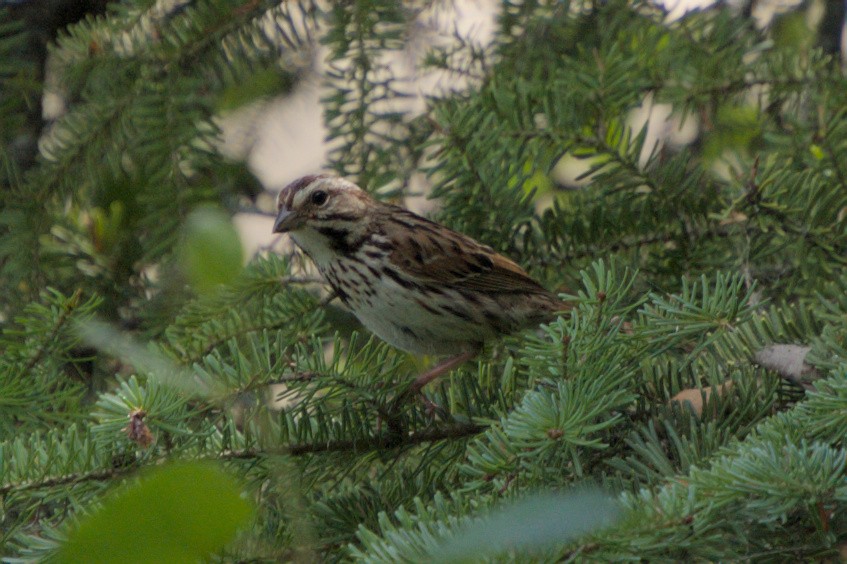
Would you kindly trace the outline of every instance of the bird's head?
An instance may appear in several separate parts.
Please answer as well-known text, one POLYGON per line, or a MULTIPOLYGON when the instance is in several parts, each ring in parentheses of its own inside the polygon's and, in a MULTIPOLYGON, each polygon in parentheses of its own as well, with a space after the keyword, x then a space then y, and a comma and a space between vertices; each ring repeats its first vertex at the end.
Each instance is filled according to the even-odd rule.
POLYGON ((297 232, 309 228, 318 231, 322 229, 350 229, 350 223, 361 221, 366 214, 370 197, 356 185, 342 178, 326 175, 309 175, 294 181, 285 187, 279 194, 277 202, 278 214, 273 227, 275 233, 297 232))
POLYGON ((320 268, 341 257, 350 257, 370 233, 369 228, 375 216, 374 212, 380 208, 380 204, 355 184, 341 178, 327 175, 303 176, 285 187, 280 193, 278 199, 278 214, 273 227, 274 233, 289 233, 296 244, 307 253, 320 268))

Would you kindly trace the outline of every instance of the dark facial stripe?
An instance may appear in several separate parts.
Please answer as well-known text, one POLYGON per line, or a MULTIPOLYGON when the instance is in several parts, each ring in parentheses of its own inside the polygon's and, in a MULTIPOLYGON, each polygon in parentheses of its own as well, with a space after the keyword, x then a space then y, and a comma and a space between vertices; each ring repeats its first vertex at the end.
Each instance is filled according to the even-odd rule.
POLYGON ((291 182, 282 190, 279 197, 279 201, 285 205, 288 209, 291 209, 294 197, 296 193, 305 188, 317 180, 322 178, 326 178, 330 175, 321 174, 317 175, 307 175, 291 182))
POLYGON ((364 238, 360 238, 355 240, 350 240, 350 232, 342 229, 338 229, 330 227, 320 226, 315 229, 328 239, 332 249, 344 255, 349 256, 356 252, 364 242, 364 238))
POLYGON ((319 215, 315 218, 319 221, 338 221, 355 222, 361 219, 359 215, 338 212, 325 215, 319 215))
POLYGON ((298 191, 304 188, 312 183, 316 180, 325 176, 326 175, 306 175, 294 181, 288 185, 287 189, 294 191, 298 191))

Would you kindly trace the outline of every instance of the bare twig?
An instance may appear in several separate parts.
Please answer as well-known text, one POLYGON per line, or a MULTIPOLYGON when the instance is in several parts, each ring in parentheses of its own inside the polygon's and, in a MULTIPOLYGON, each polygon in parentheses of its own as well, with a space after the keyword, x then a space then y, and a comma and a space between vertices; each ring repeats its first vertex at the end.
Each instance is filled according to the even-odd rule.
POLYGON ((105 469, 100 469, 86 473, 74 474, 68 474, 60 476, 49 476, 36 480, 14 483, 7 483, 0 486, 0 496, 4 496, 13 492, 17 493, 87 482, 107 481, 119 475, 127 473, 138 469, 135 465, 122 467, 105 469))
POLYGON ((378 436, 362 440, 331 441, 324 443, 310 443, 290 446, 282 451, 294 456, 327 452, 341 452, 346 451, 359 452, 384 448, 393 448, 405 446, 410 446, 447 439, 454 439, 476 435, 487 428, 482 425, 468 423, 410 433, 405 436, 396 437, 395 435, 378 436))
POLYGON ((325 284, 324 280, 318 277, 296 276, 285 276, 280 279, 280 284, 325 284))

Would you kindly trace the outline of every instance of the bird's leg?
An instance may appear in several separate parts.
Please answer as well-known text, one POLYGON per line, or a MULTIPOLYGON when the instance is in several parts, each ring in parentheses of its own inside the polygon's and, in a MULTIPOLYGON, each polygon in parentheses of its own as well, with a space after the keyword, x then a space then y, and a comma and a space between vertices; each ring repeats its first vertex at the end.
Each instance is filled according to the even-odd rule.
POLYGON ((475 347, 453 357, 448 358, 416 377, 411 386, 397 395, 392 402, 387 411, 388 415, 386 419, 391 432, 396 435, 402 434, 402 425, 396 417, 399 408, 415 394, 423 400, 428 413, 436 413, 440 408, 420 392, 424 386, 456 367, 478 355, 482 347, 475 347))
POLYGON ((476 356, 481 349, 475 348, 446 359, 430 369, 417 376, 411 387, 410 392, 415 393, 419 392, 422 388, 432 381, 476 356))

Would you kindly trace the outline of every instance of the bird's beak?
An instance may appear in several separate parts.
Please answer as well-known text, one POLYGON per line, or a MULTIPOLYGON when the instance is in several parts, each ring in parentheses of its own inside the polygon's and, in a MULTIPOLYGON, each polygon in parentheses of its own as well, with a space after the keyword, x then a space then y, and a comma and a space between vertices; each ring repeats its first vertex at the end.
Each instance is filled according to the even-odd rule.
POLYGON ((304 222, 302 216, 284 206, 280 210, 274 224, 273 229, 273 233, 285 233, 299 228, 304 222))

